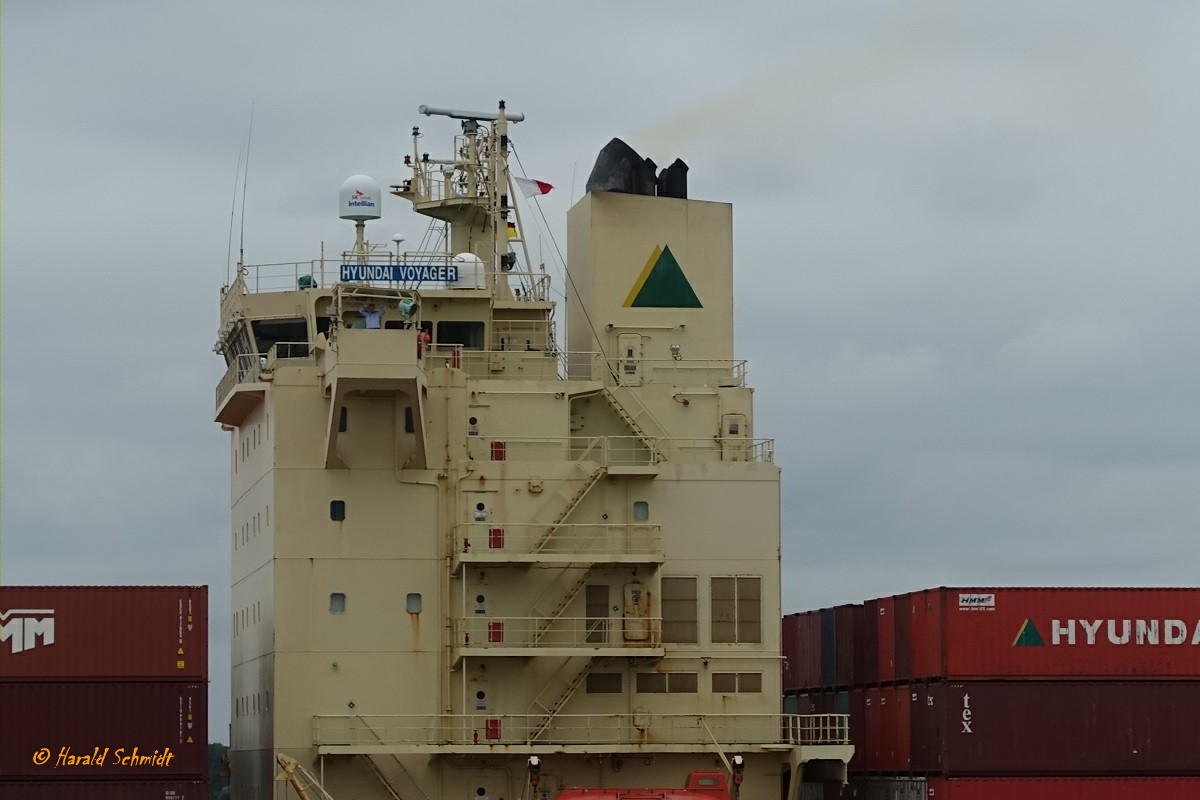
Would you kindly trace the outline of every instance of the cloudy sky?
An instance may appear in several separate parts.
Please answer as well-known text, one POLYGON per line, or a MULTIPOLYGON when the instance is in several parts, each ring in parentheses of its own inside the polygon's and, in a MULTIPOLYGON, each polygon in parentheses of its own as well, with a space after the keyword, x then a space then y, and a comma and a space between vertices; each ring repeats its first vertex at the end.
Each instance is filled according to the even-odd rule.
MULTIPOLYGON (((335 218, 337 187, 355 171, 396 183, 412 124, 423 125, 438 148, 454 127, 416 116, 418 104, 490 109, 501 98, 529 117, 513 134, 527 172, 557 186, 543 204, 558 244, 598 149, 615 134, 661 164, 681 155, 689 164, 692 196, 735 203, 737 348, 757 389, 758 435, 776 436, 783 475, 785 609, 797 610, 942 584, 1194 585, 1200 500, 1200 360, 1196 353, 1200 283, 1200 54, 1200 6, 1189 2, 911 2, 750 4, 673 2, 407 4, 399 2, 73 2, 11 3, 3 11, 3 580, 8 583, 205 583, 213 586, 213 697, 228 696, 228 437, 212 422, 218 290, 225 281, 238 160, 255 109, 243 232, 247 262, 306 260, 350 245, 353 227, 335 218)), ((419 237, 424 225, 391 196, 371 238, 419 237)), ((226 741, 227 707, 213 702, 212 736, 226 741)))

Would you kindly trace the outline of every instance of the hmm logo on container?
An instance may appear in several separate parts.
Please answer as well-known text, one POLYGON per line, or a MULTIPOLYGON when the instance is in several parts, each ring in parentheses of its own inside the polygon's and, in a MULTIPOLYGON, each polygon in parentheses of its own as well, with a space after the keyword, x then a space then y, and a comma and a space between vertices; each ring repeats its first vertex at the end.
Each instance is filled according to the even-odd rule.
POLYGON ((14 609, 0 613, 0 642, 11 641, 11 652, 15 654, 37 647, 37 638, 40 637, 42 646, 52 645, 55 639, 54 635, 55 611, 51 609, 14 609))
POLYGON ((996 606, 995 593, 960 593, 958 596, 958 607, 960 611, 965 610, 969 611, 984 610, 994 610, 996 606))

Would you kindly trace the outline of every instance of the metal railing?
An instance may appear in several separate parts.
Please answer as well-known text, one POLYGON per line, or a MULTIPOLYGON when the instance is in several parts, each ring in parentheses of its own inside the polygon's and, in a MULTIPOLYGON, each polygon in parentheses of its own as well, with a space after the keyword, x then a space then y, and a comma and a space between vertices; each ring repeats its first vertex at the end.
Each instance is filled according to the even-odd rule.
MULTIPOLYGON (((442 251, 422 251, 397 254, 383 249, 381 245, 372 245, 381 248, 365 254, 345 252, 333 258, 327 258, 242 265, 240 275, 245 292, 252 293, 289 291, 304 288, 330 288, 341 281, 341 264, 364 265, 403 266, 407 265, 464 266, 455 262, 456 255, 442 251)), ((515 300, 545 300, 549 297, 550 275, 527 268, 495 273, 498 280, 508 279, 515 300)), ((412 282, 390 281, 377 281, 378 285, 396 288, 437 290, 459 288, 469 288, 460 284, 438 281, 412 282)))
POLYGON ((751 714, 657 714, 648 712, 600 715, 555 715, 544 729, 545 715, 489 715, 483 712, 476 715, 321 715, 312 717, 315 746, 342 746, 447 747, 477 745, 621 746, 672 745, 713 746, 714 739, 722 745, 849 745, 848 714, 809 715, 751 714))
POLYGON ((455 550, 458 554, 552 555, 591 556, 609 554, 639 554, 652 555, 660 552, 662 547, 661 525, 640 523, 620 524, 562 524, 555 526, 553 535, 547 536, 550 525, 533 523, 464 523, 456 526, 454 542, 455 550))
POLYGON ((662 459, 655 457, 660 454, 670 461, 681 463, 697 463, 717 461, 736 461, 774 463, 774 440, 727 437, 672 438, 624 436, 584 437, 500 437, 469 437, 468 444, 477 459, 521 461, 549 461, 572 460, 590 447, 595 461, 605 466, 632 466, 658 464, 662 459))
POLYGON ((218 408, 235 386, 241 383, 257 382, 261 374, 265 359, 257 354, 237 355, 229 365, 225 374, 219 382, 216 388, 215 403, 218 408))
POLYGON ((661 618, 651 617, 630 618, 558 617, 547 616, 517 617, 474 616, 451 620, 456 647, 483 652, 495 648, 593 648, 604 647, 631 650, 660 647, 661 618))
POLYGON ((592 372, 593 378, 603 379, 607 385, 642 385, 660 383, 667 383, 682 386, 746 387, 746 360, 706 359, 655 359, 641 358, 630 361, 623 359, 605 359, 596 354, 592 372), (630 366, 635 368, 635 372, 627 371, 630 366))
POLYGON ((552 461, 575 460, 589 450, 591 459, 604 466, 631 466, 656 464, 655 452, 641 438, 634 436, 570 437, 482 437, 468 436, 468 445, 477 459, 517 461, 552 461))

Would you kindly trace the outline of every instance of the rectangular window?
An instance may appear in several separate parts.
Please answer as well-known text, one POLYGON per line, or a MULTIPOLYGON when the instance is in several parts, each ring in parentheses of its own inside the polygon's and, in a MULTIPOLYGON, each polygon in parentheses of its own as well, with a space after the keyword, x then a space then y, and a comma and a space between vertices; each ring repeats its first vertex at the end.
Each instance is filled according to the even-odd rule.
POLYGON ((586 585, 585 590, 585 613, 587 627, 585 641, 589 643, 603 643, 608 641, 609 611, 609 585, 586 585))
POLYGON ((761 641, 760 613, 761 609, 761 579, 757 577, 713 577, 711 581, 711 608, 712 614, 711 641, 715 643, 757 643, 761 641))
POLYGON ((346 517, 346 504, 344 500, 333 500, 330 504, 330 519, 336 521, 343 521, 346 517))
POLYGON ((620 694, 623 690, 623 686, 622 673, 590 673, 586 679, 586 693, 607 694, 620 694))
POLYGON ((347 432, 348 414, 348 408, 341 405, 339 413, 338 432, 347 432))
POLYGON ((331 593, 329 607, 330 613, 344 613, 346 606, 346 595, 343 593, 331 593))
POLYGON ((635 501, 633 505, 633 518, 634 522, 647 522, 649 519, 649 514, 648 501, 635 501))
POLYGON ((484 346, 484 323, 476 321, 438 321, 436 331, 436 344, 441 345, 459 345, 468 350, 482 350, 484 346))
POLYGON ((712 693, 758 693, 762 691, 762 673, 712 673, 712 693))
POLYGON ((698 678, 697 673, 678 672, 669 672, 667 673, 637 673, 636 678, 636 685, 638 693, 698 693, 698 678))
POLYGON ((662 632, 662 641, 666 643, 696 643, 698 639, 697 610, 697 579, 693 577, 665 577, 661 580, 663 625, 662 632))
POLYGON ((417 614, 421 613, 422 607, 422 597, 420 593, 408 593, 406 599, 406 612, 410 614, 417 614))
POLYGON ((413 409, 411 406, 406 406, 404 414, 404 429, 406 433, 415 433, 415 427, 413 409))

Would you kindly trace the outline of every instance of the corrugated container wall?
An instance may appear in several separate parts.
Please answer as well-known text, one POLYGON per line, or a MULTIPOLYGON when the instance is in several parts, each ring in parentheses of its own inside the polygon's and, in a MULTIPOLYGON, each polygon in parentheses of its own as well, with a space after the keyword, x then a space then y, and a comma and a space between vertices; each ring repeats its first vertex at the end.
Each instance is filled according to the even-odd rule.
POLYGON ((0 680, 206 680, 208 657, 207 587, 139 586, 0 586, 0 623, 4 642, 0 647, 0 680))
POLYGON ((855 638, 856 634, 855 623, 859 606, 849 605, 843 605, 835 608, 835 675, 834 686, 848 686, 856 681, 854 670, 856 664, 855 649, 855 638))
POLYGON ((834 607, 820 610, 820 648, 821 678, 819 686, 830 687, 836 685, 836 616, 834 607))
POLYGON ((1200 775, 1200 750, 1195 721, 1200 718, 1200 681, 1105 681, 1010 681, 939 683, 914 688, 918 698, 912 707, 913 771, 951 775, 1200 775))
POLYGON ((210 793, 208 782, 202 781, 136 780, 86 781, 7 781, 0 779, 0 798, 7 800, 208 800, 210 793))
POLYGON ((930 800, 1195 800, 1200 797, 1200 777, 1175 777, 1165 778, 1143 777, 1073 777, 1066 778, 929 778, 927 784, 927 795, 930 800))
POLYGON ((197 781, 207 774, 207 685, 202 683, 65 682, 21 683, 0 682, 0 776, 7 778, 83 779, 187 777, 197 781), (125 759, 158 755, 160 760, 143 763, 125 759), (88 763, 74 760, 89 757, 88 763))
POLYGON ((1026 678, 1135 678, 1164 679, 1200 676, 1200 589, 942 588, 914 594, 913 605, 921 607, 926 620, 920 641, 914 637, 911 650, 920 653, 915 679, 1026 678))

